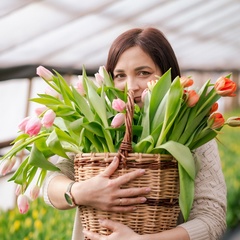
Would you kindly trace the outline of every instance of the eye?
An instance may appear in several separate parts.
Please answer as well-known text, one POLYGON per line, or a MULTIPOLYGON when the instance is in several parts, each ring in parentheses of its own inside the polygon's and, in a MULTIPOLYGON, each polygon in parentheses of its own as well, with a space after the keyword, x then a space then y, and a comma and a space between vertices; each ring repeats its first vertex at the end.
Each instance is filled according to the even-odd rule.
POLYGON ((141 71, 137 74, 140 76, 147 76, 151 75, 151 73, 147 71, 141 71))
POLYGON ((119 73, 119 74, 114 75, 114 80, 123 80, 126 76, 127 75, 123 73, 119 73))

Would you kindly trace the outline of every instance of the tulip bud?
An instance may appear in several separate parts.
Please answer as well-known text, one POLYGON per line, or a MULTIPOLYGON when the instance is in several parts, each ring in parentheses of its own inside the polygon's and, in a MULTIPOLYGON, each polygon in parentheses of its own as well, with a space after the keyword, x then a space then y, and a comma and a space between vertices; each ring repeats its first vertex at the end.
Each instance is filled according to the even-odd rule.
POLYGON ((47 81, 51 81, 53 79, 53 75, 52 72, 49 71, 49 70, 42 66, 39 66, 36 71, 37 75, 38 75, 42 78, 47 81))
POLYGON ((210 114, 212 114, 212 113, 217 111, 218 107, 218 103, 216 101, 212 106, 210 110, 210 114))
POLYGON ((183 87, 184 88, 192 86, 194 82, 192 79, 188 77, 183 76, 180 78, 180 82, 183 87))
POLYGON ((40 131, 42 126, 41 122, 39 118, 34 116, 35 117, 30 118, 26 125, 25 129, 25 133, 29 134, 30 136, 37 135, 40 131))
POLYGON ((232 127, 239 127, 240 125, 240 117, 231 117, 227 119, 226 124, 232 127))
POLYGON ((220 113, 214 113, 209 117, 208 122, 208 126, 212 129, 218 129, 222 127, 224 125, 225 121, 222 114, 220 113))
POLYGON ((144 89, 141 95, 141 101, 144 102, 144 100, 149 90, 147 87, 146 89, 144 89))
POLYGON ((83 84, 83 76, 82 75, 78 75, 78 81, 75 88, 76 88, 80 95, 84 96, 86 94, 83 84))
POLYGON ((96 82, 101 86, 103 84, 104 78, 98 73, 96 73, 95 76, 96 82))
POLYGON ((159 80, 152 80, 148 82, 147 83, 148 88, 151 92, 152 91, 154 87, 158 81, 159 80))
POLYGON ((5 175, 11 171, 14 166, 16 162, 16 157, 14 157, 10 159, 7 159, 4 161, 1 169, 0 172, 1 175, 5 175))
POLYGON ((199 96, 196 92, 195 90, 188 90, 190 91, 186 91, 188 96, 187 99, 187 105, 190 107, 194 107, 198 101, 199 100, 199 96))
POLYGON ((237 88, 237 87, 236 83, 231 80, 231 79, 223 77, 220 77, 216 82, 214 86, 215 89, 217 93, 218 94, 224 97, 224 96, 228 96, 231 97, 236 96, 235 92, 237 88))
POLYGON ((24 214, 28 211, 29 207, 29 203, 28 199, 26 195, 20 194, 17 199, 17 203, 19 211, 21 214, 24 214))
POLYGON ((43 107, 39 107, 35 109, 35 112, 37 116, 39 116, 43 113, 48 109, 46 106, 41 106, 43 107))
POLYGON ((25 118, 19 123, 18 127, 21 131, 25 132, 25 129, 27 124, 30 119, 30 116, 29 116, 25 118))
POLYGON ((39 195, 40 191, 40 187, 36 185, 30 190, 30 196, 32 200, 35 200, 39 195))
POLYGON ((22 190, 22 186, 18 184, 15 190, 16 197, 17 196, 19 196, 21 194, 22 190))
POLYGON ((49 109, 44 115, 41 121, 42 125, 47 128, 50 128, 53 124, 56 117, 56 116, 55 112, 51 109, 49 109))
POLYGON ((118 99, 114 99, 112 103, 112 108, 117 111, 120 112, 124 111, 126 107, 126 103, 122 100, 119 98, 118 99))
POLYGON ((125 114, 123 113, 120 113, 116 114, 111 123, 111 125, 113 128, 117 128, 123 125, 125 121, 125 114))

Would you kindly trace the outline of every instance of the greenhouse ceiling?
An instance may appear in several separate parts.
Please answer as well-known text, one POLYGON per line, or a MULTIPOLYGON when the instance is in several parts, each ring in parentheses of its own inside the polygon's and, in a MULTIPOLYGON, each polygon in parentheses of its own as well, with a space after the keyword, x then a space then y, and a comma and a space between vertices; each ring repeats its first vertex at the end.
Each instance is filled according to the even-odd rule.
POLYGON ((49 66, 69 72, 81 69, 84 64, 89 71, 96 71, 100 65, 105 65, 108 50, 113 40, 121 33, 129 28, 151 26, 156 27, 164 33, 172 45, 180 63, 181 69, 206 70, 240 70, 240 0, 234 0, 142 0, 90 0, 86 1, 72 0, 0 0, 0 27, 1 31, 0 46, 0 80, 34 76, 36 66, 40 65, 49 66))

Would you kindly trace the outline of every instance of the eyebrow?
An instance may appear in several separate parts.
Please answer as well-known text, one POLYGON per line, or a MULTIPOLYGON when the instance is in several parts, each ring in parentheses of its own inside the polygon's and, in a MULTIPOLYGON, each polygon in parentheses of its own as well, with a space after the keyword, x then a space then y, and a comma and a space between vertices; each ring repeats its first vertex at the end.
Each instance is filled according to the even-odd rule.
MULTIPOLYGON (((134 69, 134 71, 137 71, 142 70, 148 68, 146 69, 151 69, 152 71, 152 68, 148 66, 141 66, 134 69)), ((122 69, 117 69, 113 71, 119 73, 120 72, 124 72, 124 70, 122 69)))

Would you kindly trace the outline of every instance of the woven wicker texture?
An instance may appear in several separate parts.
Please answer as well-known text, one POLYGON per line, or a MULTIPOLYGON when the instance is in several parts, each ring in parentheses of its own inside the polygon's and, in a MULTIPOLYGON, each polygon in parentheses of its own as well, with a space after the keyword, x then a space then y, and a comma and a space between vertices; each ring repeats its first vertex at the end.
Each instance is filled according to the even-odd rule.
POLYGON ((122 188, 141 187, 150 187, 151 191, 147 196, 147 203, 137 205, 137 210, 130 213, 115 213, 102 211, 86 206, 79 206, 81 219, 83 227, 103 235, 108 235, 110 234, 109 230, 100 227, 98 219, 103 218, 107 218, 121 222, 140 234, 155 233, 170 229, 176 226, 178 217, 180 210, 178 201, 179 193, 179 186, 178 165, 176 160, 171 155, 157 154, 131 153, 132 149, 131 143, 132 135, 131 129, 132 123, 133 103, 131 91, 128 98, 126 122, 126 132, 118 153, 85 153, 77 154, 74 161, 75 177, 75 181, 84 181, 97 175, 104 170, 112 161, 115 155, 120 158, 120 163, 117 171, 111 176, 114 178, 137 169, 145 168, 145 174, 142 176, 122 186, 122 188))

